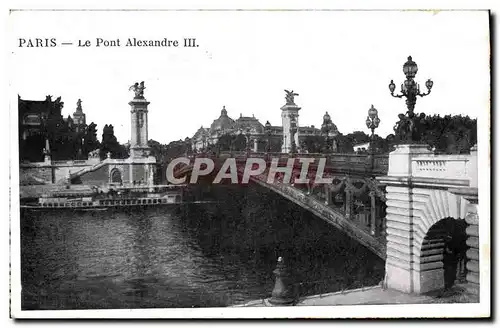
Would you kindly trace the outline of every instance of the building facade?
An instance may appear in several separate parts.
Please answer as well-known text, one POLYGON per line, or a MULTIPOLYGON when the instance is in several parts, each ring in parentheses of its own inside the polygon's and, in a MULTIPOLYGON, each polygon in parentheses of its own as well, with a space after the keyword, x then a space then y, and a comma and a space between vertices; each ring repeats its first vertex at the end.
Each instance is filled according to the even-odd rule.
POLYGON ((230 136, 232 139, 231 149, 242 149, 241 144, 244 144, 244 148, 252 152, 263 152, 268 150, 269 144, 273 140, 279 143, 279 148, 274 147, 275 151, 286 153, 291 152, 293 142, 296 152, 306 152, 305 139, 309 136, 320 138, 330 138, 331 150, 336 151, 336 143, 335 138, 338 134, 337 126, 331 121, 331 119, 327 112, 323 118, 323 124, 320 130, 314 126, 299 126, 299 108, 288 95, 286 104, 281 109, 282 126, 276 126, 271 125, 267 122, 263 124, 253 116, 243 116, 241 113, 239 118, 234 119, 229 116, 224 105, 219 117, 214 120, 209 127, 201 126, 196 132, 191 139, 191 146, 194 151, 198 152, 209 149, 213 146, 221 142, 224 137, 230 136))
POLYGON ((25 100, 18 96, 18 122, 20 161, 39 162, 44 160, 45 155, 49 155, 52 149, 62 157, 69 152, 75 152, 75 155, 81 147, 82 142, 80 137, 85 131, 87 127, 86 120, 86 116, 82 108, 80 99, 78 100, 76 109, 72 116, 65 118, 61 115, 64 104, 59 96, 55 101, 50 95, 44 100, 25 100))

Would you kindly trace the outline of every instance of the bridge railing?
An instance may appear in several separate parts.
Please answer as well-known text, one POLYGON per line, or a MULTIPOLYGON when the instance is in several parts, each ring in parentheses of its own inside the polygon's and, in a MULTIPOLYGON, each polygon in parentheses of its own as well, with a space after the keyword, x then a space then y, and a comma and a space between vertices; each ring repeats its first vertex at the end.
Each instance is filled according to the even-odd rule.
POLYGON ((468 165, 470 157, 470 155, 440 155, 438 156, 420 156, 412 159, 412 171, 416 177, 424 177, 446 179, 446 178, 457 179, 469 179, 468 165))
POLYGON ((372 172, 379 175, 388 173, 388 154, 378 154, 374 155, 368 154, 355 154, 333 153, 328 154, 318 153, 302 153, 294 154, 275 152, 258 152, 230 151, 222 151, 217 153, 199 153, 186 156, 190 159, 210 157, 215 160, 221 160, 229 158, 234 158, 238 160, 243 161, 250 157, 263 159, 269 161, 274 158, 280 158, 280 163, 284 163, 290 158, 326 158, 326 167, 334 168, 345 171, 355 171, 372 172))
MULTIPOLYGON (((318 211, 322 212, 325 208, 329 208, 337 212, 382 243, 385 243, 385 186, 381 185, 375 178, 369 176, 365 177, 337 176, 331 174, 327 174, 323 177, 333 179, 332 184, 314 184, 314 176, 310 175, 307 176, 309 183, 293 183, 283 182, 284 173, 277 173, 273 183, 268 183, 268 170, 262 174, 255 177, 257 179, 290 195, 301 202, 313 207, 318 207, 318 204, 322 204, 318 211)), ((293 170, 291 182, 300 175, 300 170, 293 170)))
MULTIPOLYGON (((354 154, 327 154, 327 165, 330 169, 325 169, 323 178, 332 178, 332 184, 315 184, 316 174, 313 170, 307 174, 308 183, 293 183, 300 175, 300 168, 295 168, 292 172, 291 180, 283 183, 284 173, 277 173, 275 177, 270 184, 276 188, 280 188, 302 202, 307 203, 313 201, 315 207, 319 203, 342 214, 348 220, 353 223, 376 239, 382 242, 385 240, 385 188, 374 177, 388 168, 388 157, 383 155, 376 155, 372 157, 354 154)), ((235 158, 239 161, 245 161, 249 157, 256 157, 268 160, 274 156, 280 159, 280 165, 286 164, 287 159, 304 155, 308 157, 323 157, 325 154, 300 154, 296 156, 279 153, 258 153, 235 152, 231 153, 221 153, 213 159, 223 160, 230 157, 235 158)), ((268 169, 254 178, 268 184, 268 169)), ((185 173, 192 168, 193 160, 190 165, 180 168, 179 173, 185 173)), ((245 166, 238 164, 238 169, 241 173, 245 166)), ((208 157, 204 154, 199 154, 199 157, 208 157)))
POLYGON ((267 162, 273 158, 280 158, 280 163, 284 163, 290 158, 325 158, 326 160, 325 167, 336 169, 347 172, 354 171, 372 172, 378 175, 387 173, 388 169, 388 155, 384 154, 385 155, 378 154, 374 155, 366 154, 353 154, 333 153, 329 154, 317 153, 305 153, 293 154, 273 152, 269 153, 261 152, 221 152, 218 154, 199 154, 195 157, 205 157, 208 155, 213 158, 222 159, 231 157, 240 160, 245 160, 250 157, 265 159, 267 162))

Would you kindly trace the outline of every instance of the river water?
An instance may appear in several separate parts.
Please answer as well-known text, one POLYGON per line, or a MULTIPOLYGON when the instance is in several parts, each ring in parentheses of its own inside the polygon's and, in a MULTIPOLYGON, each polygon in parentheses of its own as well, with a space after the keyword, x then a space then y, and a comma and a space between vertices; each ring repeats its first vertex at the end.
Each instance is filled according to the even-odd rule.
POLYGON ((290 271, 292 287, 296 295, 303 296, 377 284, 383 279, 384 262, 363 246, 320 219, 276 195, 257 186, 251 186, 234 188, 222 186, 210 192, 216 203, 129 210, 112 210, 100 212, 74 212, 70 211, 22 212, 21 226, 22 290, 22 309, 86 309, 176 307, 209 307, 226 306, 257 299, 269 297, 274 285, 274 270, 278 256, 283 256, 290 271))

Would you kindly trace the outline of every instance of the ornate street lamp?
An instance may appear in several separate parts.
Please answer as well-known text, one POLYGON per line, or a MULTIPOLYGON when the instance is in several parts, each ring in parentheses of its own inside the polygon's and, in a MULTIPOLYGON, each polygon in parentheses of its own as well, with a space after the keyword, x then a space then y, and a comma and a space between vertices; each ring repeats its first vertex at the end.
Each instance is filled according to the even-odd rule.
POLYGON ((395 132, 400 134, 400 136, 407 141, 419 141, 414 138, 416 132, 415 115, 414 110, 417 98, 417 96, 423 97, 429 95, 433 86, 433 81, 429 78, 425 83, 428 92, 420 93, 420 86, 414 79, 418 71, 418 67, 410 55, 407 62, 403 66, 403 71, 407 79, 401 85, 401 94, 394 94, 396 87, 392 79, 389 85, 389 89, 393 97, 400 98, 405 97, 408 110, 405 117, 401 116, 395 132))
POLYGON ((378 112, 376 108, 375 109, 373 105, 371 105, 371 107, 368 111, 368 115, 366 120, 366 124, 367 128, 371 130, 371 137, 370 150, 374 151, 373 150, 374 132, 374 130, 379 127, 380 121, 380 120, 378 116, 378 112))
POLYGON ((267 138, 267 142, 266 151, 267 153, 271 152, 271 125, 269 121, 266 121, 265 126, 265 131, 267 138))
POLYGON ((290 130, 291 142, 291 146, 290 153, 292 154, 296 154, 297 152, 297 145, 296 147, 295 137, 294 137, 298 129, 297 126, 295 115, 291 115, 290 118, 290 130))
POLYGON ((368 115, 366 121, 366 125, 371 131, 371 133, 369 151, 371 158, 371 168, 373 172, 374 166, 374 130, 379 127, 380 121, 377 110, 372 104, 371 107, 368 111, 368 115))
POLYGON ((324 152, 329 154, 330 150, 330 137, 333 136, 334 128, 330 115, 329 115, 327 111, 323 117, 323 122, 321 126, 321 131, 325 138, 324 152))

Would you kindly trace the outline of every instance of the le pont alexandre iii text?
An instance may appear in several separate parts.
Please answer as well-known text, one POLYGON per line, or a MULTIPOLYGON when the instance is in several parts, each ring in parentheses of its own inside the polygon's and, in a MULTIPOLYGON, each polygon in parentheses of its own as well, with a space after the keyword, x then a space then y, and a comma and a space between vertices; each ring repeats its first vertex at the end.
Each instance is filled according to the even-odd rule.
POLYGON ((196 38, 190 37, 179 39, 170 39, 166 37, 158 39, 143 39, 135 37, 125 38, 106 38, 96 37, 98 38, 90 39, 66 40, 62 41, 56 38, 18 38, 18 47, 23 48, 46 48, 62 46, 91 47, 102 48, 125 47, 153 47, 176 48, 184 47, 189 48, 194 48, 199 46, 196 38))

